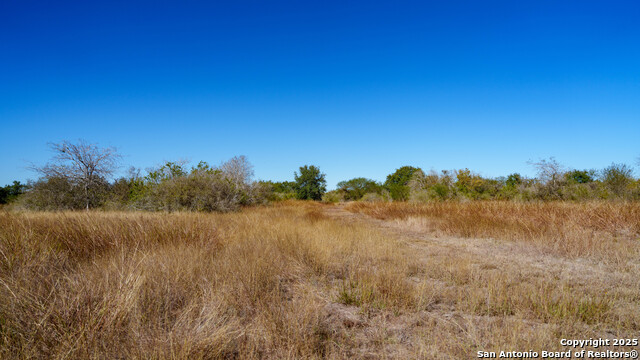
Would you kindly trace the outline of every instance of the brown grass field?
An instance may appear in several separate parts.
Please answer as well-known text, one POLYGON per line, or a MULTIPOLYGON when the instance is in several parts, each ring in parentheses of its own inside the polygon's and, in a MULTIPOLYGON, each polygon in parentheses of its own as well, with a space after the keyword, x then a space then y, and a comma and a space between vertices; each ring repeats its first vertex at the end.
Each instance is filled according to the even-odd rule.
POLYGON ((476 351, 570 350, 560 344, 560 339, 639 338, 640 326, 640 203, 523 203, 493 202, 412 204, 404 203, 353 203, 345 206, 298 202, 288 202, 226 214, 107 212, 0 212, 0 358, 89 359, 239 359, 388 358, 459 359, 476 358, 476 351))

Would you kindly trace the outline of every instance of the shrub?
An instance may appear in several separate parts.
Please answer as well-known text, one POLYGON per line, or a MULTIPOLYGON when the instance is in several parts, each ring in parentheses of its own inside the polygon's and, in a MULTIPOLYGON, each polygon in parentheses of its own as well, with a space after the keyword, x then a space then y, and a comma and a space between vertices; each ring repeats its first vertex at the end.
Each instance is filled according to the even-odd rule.
POLYGON ((409 183, 417 172, 418 173, 424 174, 420 168, 409 166, 403 166, 395 171, 394 173, 388 175, 384 184, 385 188, 389 191, 393 200, 398 200, 403 201, 409 199, 410 193, 409 183))
POLYGON ((443 200, 449 199, 451 194, 450 188, 445 184, 441 183, 438 183, 433 186, 432 186, 430 190, 434 199, 443 200))
POLYGON ((630 194, 632 185, 634 180, 633 177, 633 169, 625 164, 616 164, 614 163, 603 170, 601 175, 602 181, 608 190, 616 197, 624 197, 630 194))
POLYGON ((337 184, 338 190, 342 193, 345 200, 359 200, 367 193, 380 193, 382 190, 382 186, 377 182, 373 180, 360 177, 361 178, 356 178, 346 181, 342 181, 337 184))
POLYGON ((598 199, 599 188, 601 185, 595 182, 583 183, 578 183, 571 181, 565 184, 561 190, 562 198, 568 200, 577 201, 593 199, 598 199))
POLYGON ((430 191, 421 189, 419 190, 415 190, 411 192, 410 197, 410 201, 415 202, 426 202, 430 201, 434 199, 433 193, 430 191))
POLYGON ((284 182, 260 181, 256 183, 256 187, 260 189, 259 191, 262 193, 261 197, 266 201, 279 201, 292 199, 296 199, 295 187, 295 183, 286 181, 284 182))
POLYGON ((485 191, 485 180, 479 176, 471 173, 470 169, 465 169, 463 170, 458 170, 456 173, 456 181, 455 186, 458 193, 463 196, 467 198, 474 199, 478 199, 485 191))
POLYGON ((334 190, 326 193, 322 196, 322 201, 326 203, 336 203, 344 201, 345 199, 344 193, 338 190, 334 190))
POLYGON ((243 205, 259 204, 267 201, 271 193, 269 184, 251 182, 252 168, 245 157, 234 157, 217 168, 211 166, 205 162, 201 162, 189 171, 185 169, 183 163, 175 162, 167 162, 156 170, 150 171, 140 186, 137 179, 132 179, 125 184, 119 185, 124 189, 134 190, 136 194, 130 198, 132 207, 138 209, 173 211, 180 210, 203 211, 216 211, 223 212, 236 210, 243 205))
POLYGON ((226 178, 220 173, 195 173, 187 176, 182 176, 165 180, 150 188, 146 195, 135 203, 136 207, 141 209, 172 211, 180 210, 203 211, 219 211, 223 212, 237 209, 240 205, 243 197, 242 190, 237 188, 231 180, 226 178))
POLYGON ((368 193, 364 195, 361 199, 361 201, 368 202, 388 202, 392 200, 391 196, 390 196, 389 192, 385 191, 380 192, 382 193, 368 193))
POLYGON ((88 198, 82 186, 74 183, 67 178, 63 177, 47 177, 39 180, 31 185, 29 190, 19 199, 19 205, 25 208, 35 210, 74 210, 86 208, 88 199, 90 207, 94 208, 102 205, 107 197, 109 185, 105 179, 95 180, 88 198))

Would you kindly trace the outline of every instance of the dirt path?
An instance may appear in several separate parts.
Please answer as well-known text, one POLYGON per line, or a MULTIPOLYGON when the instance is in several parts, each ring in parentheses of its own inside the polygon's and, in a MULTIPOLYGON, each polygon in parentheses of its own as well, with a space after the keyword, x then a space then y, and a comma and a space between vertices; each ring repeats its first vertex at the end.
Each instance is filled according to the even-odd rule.
MULTIPOLYGON (((346 222, 367 224, 391 236, 399 238, 405 244, 418 252, 422 261, 429 261, 435 256, 465 257, 472 260, 473 264, 481 269, 496 269, 522 272, 527 276, 552 276, 561 282, 574 285, 598 285, 604 291, 625 286, 640 286, 640 282, 629 274, 628 267, 626 272, 601 262, 585 258, 570 258, 559 256, 534 245, 521 242, 505 241, 493 239, 464 238, 448 236, 438 236, 430 232, 426 219, 390 220, 379 220, 366 215, 345 210, 343 204, 325 208, 325 214, 331 218, 346 222)), ((638 264, 629 264, 634 268, 638 264)))
MULTIPOLYGON (((500 349, 517 344, 524 349, 548 349, 567 350, 557 345, 561 334, 570 333, 574 336, 611 338, 632 334, 629 330, 636 327, 640 317, 634 315, 632 320, 628 314, 640 313, 637 290, 640 286, 638 264, 629 264, 625 268, 594 259, 563 256, 531 243, 493 239, 465 238, 439 235, 431 230, 427 219, 383 220, 373 218, 364 214, 348 212, 342 204, 324 207, 325 215, 337 221, 365 225, 399 241, 401 245, 409 248, 412 256, 419 264, 415 275, 408 275, 407 281, 412 281, 426 298, 427 306, 407 316, 389 317, 367 325, 366 329, 386 329, 392 357, 402 358, 405 352, 412 353, 418 343, 425 358, 455 358, 443 354, 454 350, 441 347, 437 344, 455 338, 462 348, 457 350, 469 354, 474 349, 500 349), (595 325, 577 320, 575 304, 587 304, 596 297, 607 302, 606 309, 593 308, 594 313, 602 314, 595 325), (502 344, 495 339, 507 339, 502 344)), ((349 313, 358 318, 357 309, 351 308, 349 313)))

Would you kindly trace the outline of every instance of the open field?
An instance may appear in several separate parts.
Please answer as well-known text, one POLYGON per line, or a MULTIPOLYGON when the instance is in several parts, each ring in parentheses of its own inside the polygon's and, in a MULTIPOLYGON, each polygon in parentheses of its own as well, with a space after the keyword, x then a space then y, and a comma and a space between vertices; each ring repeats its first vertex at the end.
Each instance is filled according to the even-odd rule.
POLYGON ((639 338, 640 328, 640 205, 636 203, 531 203, 491 202, 414 204, 398 203, 353 203, 346 206, 299 202, 286 202, 226 214, 106 212, 0 213, 0 358, 104 358, 210 359, 221 358, 399 358, 454 359, 475 358, 476 351, 570 350, 560 345, 560 339, 639 338))
POLYGON ((368 215, 377 219, 392 220, 402 227, 424 231, 436 236, 456 236, 466 238, 491 238, 514 242, 522 242, 556 255, 570 258, 581 257, 592 257, 607 262, 614 262, 624 265, 630 260, 637 259, 638 241, 640 234, 640 202, 543 202, 523 203, 507 201, 479 201, 466 203, 454 202, 435 202, 426 204, 412 203, 371 203, 359 202, 349 204, 348 210, 368 215))

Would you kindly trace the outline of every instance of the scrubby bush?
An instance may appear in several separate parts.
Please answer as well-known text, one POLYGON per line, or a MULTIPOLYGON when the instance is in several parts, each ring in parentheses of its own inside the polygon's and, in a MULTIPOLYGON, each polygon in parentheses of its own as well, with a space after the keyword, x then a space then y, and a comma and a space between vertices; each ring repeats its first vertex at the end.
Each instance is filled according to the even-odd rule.
POLYGON ((634 181, 632 168, 624 164, 616 164, 614 163, 603 170, 601 176, 602 182, 613 197, 620 198, 627 197, 631 194, 634 181))
POLYGON ((326 203, 337 203, 345 201, 345 197, 343 192, 339 190, 331 190, 333 191, 326 192, 322 197, 322 201, 326 203))
POLYGON ((359 177, 361 178, 356 178, 346 181, 342 181, 337 184, 337 190, 341 192, 345 200, 359 200, 367 193, 380 193, 383 189, 382 185, 375 181, 367 178, 359 177))
POLYGON ((598 199, 602 193, 602 185, 594 181, 585 183, 578 183, 574 181, 568 181, 560 190, 561 198, 567 200, 578 201, 587 200, 598 199))
POLYGON ((421 202, 437 200, 444 200, 449 199, 455 196, 455 190, 453 181, 449 171, 443 171, 439 174, 432 170, 428 174, 424 174, 423 170, 419 170, 414 172, 406 188, 408 189, 409 193, 408 198, 412 201, 421 202))
POLYGON ((407 167, 399 169, 388 178, 396 180, 384 184, 390 189, 394 200, 408 200, 418 202, 441 200, 488 200, 497 199, 521 201, 546 200, 564 200, 579 201, 603 199, 627 199, 631 200, 640 198, 639 180, 634 179, 631 167, 621 164, 614 164, 599 172, 592 170, 573 170, 565 171, 563 166, 551 158, 531 164, 536 168, 538 174, 537 178, 527 178, 517 173, 512 173, 506 177, 486 178, 474 173, 468 169, 452 170, 444 170, 440 173, 431 170, 428 175, 416 168, 407 167), (406 181, 408 173, 413 174, 405 187, 401 181, 406 181))
POLYGON ((450 187, 443 183, 437 183, 429 189, 430 195, 435 199, 441 200, 445 200, 450 198, 452 193, 450 187))
POLYGON ((380 193, 368 193, 364 195, 361 199, 361 201, 368 202, 386 202, 393 201, 389 192, 385 190, 384 190, 380 193))
POLYGON ((247 195, 244 190, 237 187, 230 178, 226 178, 220 171, 211 173, 195 173, 166 180, 150 188, 146 196, 138 201, 135 206, 142 209, 171 211, 180 210, 203 211, 231 211, 237 209, 246 199, 247 195))
POLYGON ((633 200, 640 200, 640 179, 638 179, 630 186, 631 190, 630 194, 630 198, 633 200))
POLYGON ((489 187, 486 180, 478 175, 474 174, 468 169, 456 170, 456 180, 455 185, 458 196, 469 199, 478 199, 488 196, 488 191, 489 187))
POLYGON ((279 201, 292 199, 296 199, 295 184, 296 183, 287 181, 281 182, 264 181, 260 181, 256 184, 261 190, 263 194, 264 199, 271 201, 279 201))
MULTIPOLYGON (((268 196, 268 190, 264 184, 253 183, 251 179, 253 175, 252 167, 244 157, 235 157, 216 168, 211 166, 205 162, 201 162, 189 171, 185 169, 184 164, 177 162, 168 162, 157 169, 152 171, 145 177, 142 190, 131 198, 133 208, 139 209, 173 211, 178 210, 205 211, 232 211, 243 205, 249 205, 264 202, 268 196)), ((136 179, 132 179, 127 183, 135 189, 137 185, 136 179)))
POLYGON ((92 191, 87 198, 84 187, 77 184, 64 177, 50 177, 43 178, 30 185, 30 189, 24 195, 20 197, 18 206, 29 209, 36 210, 73 210, 84 209, 88 206, 94 208, 103 205, 108 196, 109 186, 108 182, 104 179, 94 180, 92 191))
POLYGON ((433 193, 427 190, 424 190, 420 189, 418 190, 412 190, 411 192, 409 201, 414 202, 428 202, 434 200, 434 198, 433 193))

